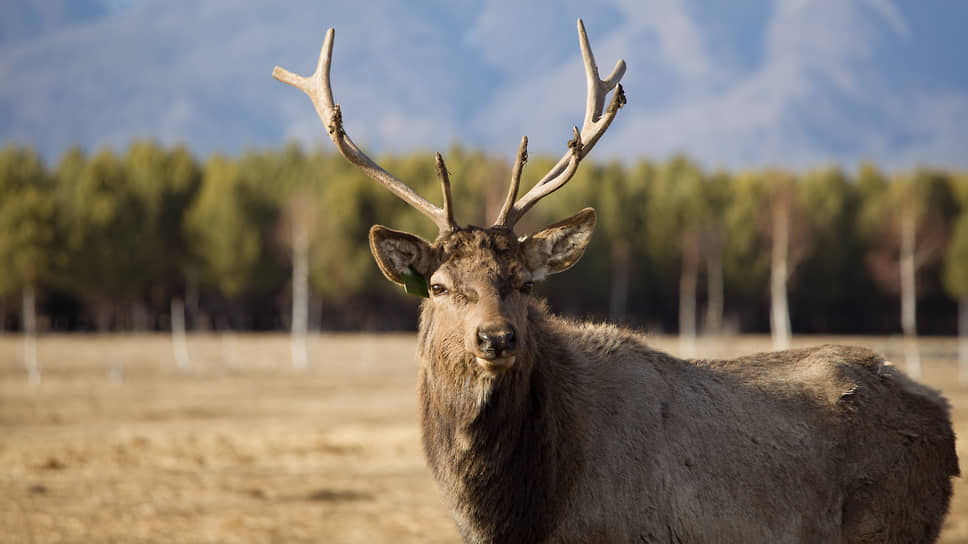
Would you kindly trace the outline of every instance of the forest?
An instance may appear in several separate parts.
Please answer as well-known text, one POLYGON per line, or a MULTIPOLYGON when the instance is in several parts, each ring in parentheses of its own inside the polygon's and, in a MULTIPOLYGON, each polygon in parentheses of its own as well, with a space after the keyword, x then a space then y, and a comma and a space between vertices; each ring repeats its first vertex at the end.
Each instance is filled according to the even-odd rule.
MULTIPOLYGON (((433 238, 433 225, 329 149, 306 150, 298 145, 197 158, 188 148, 137 140, 121 151, 105 148, 89 154, 76 147, 48 165, 32 149, 8 144, 0 153, 0 330, 75 331, 162 331, 176 323, 192 331, 289 329, 296 322, 313 330, 414 330, 419 300, 382 278, 370 255, 366 232, 375 223, 433 238)), ((520 235, 591 206, 599 212, 597 232, 583 260, 573 269, 536 287, 557 313, 610 320, 651 331, 687 334, 747 332, 850 334, 954 334, 968 326, 968 174, 931 168, 889 173, 868 162, 849 172, 834 165, 800 172, 782 168, 706 171, 686 156, 662 160, 584 161, 574 180, 529 213, 516 228, 520 235)), ((510 159, 456 146, 443 153, 453 185, 457 222, 489 226, 498 212, 510 173, 510 159)), ((380 157, 379 163, 432 201, 441 201, 432 152, 380 157)), ((526 167, 521 185, 530 186, 552 166, 554 157, 533 156, 526 167)))

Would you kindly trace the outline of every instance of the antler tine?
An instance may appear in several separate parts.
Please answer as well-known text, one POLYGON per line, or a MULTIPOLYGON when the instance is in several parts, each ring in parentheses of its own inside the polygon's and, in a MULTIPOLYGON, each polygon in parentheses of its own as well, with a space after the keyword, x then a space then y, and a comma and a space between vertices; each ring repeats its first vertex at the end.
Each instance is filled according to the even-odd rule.
POLYGON ((443 213, 448 225, 448 229, 451 231, 457 230, 458 227, 454 219, 451 186, 448 172, 442 156, 438 151, 435 155, 436 172, 441 183, 441 187, 444 200, 443 205, 443 213))
POLYGON ((528 141, 527 136, 523 136, 512 171, 512 174, 506 198, 496 221, 495 225, 504 225, 517 197, 521 176, 525 165, 528 159, 527 149, 528 141))
POLYGON ((569 149, 561 158, 555 166, 505 213, 504 209, 496 224, 512 228, 520 218, 525 213, 541 199, 560 188, 572 178, 579 163, 591 150, 611 124, 620 108, 625 105, 626 100, 623 89, 619 82, 625 73, 626 67, 625 61, 620 59, 611 73, 604 80, 600 79, 598 70, 582 20, 578 19, 577 24, 581 51, 586 74, 587 92, 585 117, 580 132, 577 127, 573 127, 574 137, 568 144, 569 149), (605 108, 605 100, 608 93, 614 89, 615 91, 607 108, 605 108))
MULTIPOLYGON (((611 117, 600 130, 596 130, 595 124, 601 120, 605 99, 608 93, 618 85, 619 90, 613 98, 613 102, 618 96, 621 96, 618 108, 625 104, 625 98, 618 83, 624 75, 626 68, 624 59, 619 59, 609 76, 604 80, 600 80, 598 70, 582 20, 578 19, 578 28, 581 50, 586 73, 587 95, 585 116, 582 127, 583 141, 588 152, 602 135, 617 111, 611 112, 611 117)), ((610 104, 609 110, 613 109, 610 104)))
POLYGON ((451 213, 449 191, 449 181, 445 186, 445 199, 444 208, 439 208, 421 196, 403 182, 381 167, 358 148, 346 133, 343 127, 340 105, 334 103, 330 80, 332 52, 335 31, 331 27, 326 34, 315 72, 310 77, 304 77, 277 66, 273 70, 273 78, 300 89, 309 96, 322 122, 341 155, 359 168, 370 177, 379 182, 400 198, 432 220, 438 226, 441 234, 454 230, 455 224, 451 213))

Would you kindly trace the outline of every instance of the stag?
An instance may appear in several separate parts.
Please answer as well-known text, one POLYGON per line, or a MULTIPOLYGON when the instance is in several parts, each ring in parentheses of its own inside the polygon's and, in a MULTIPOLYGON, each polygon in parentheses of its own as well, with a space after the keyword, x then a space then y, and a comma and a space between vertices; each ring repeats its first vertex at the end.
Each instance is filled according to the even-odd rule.
POLYGON ((443 194, 442 208, 432 204, 370 159, 347 136, 329 81, 334 31, 328 30, 315 74, 305 78, 276 66, 273 76, 307 93, 340 154, 433 221, 440 230, 434 242, 378 225, 370 228, 369 243, 379 269, 391 281, 428 295, 420 308, 418 396, 424 449, 429 465, 464 540, 471 543, 782 542, 934 542, 938 536, 951 496, 951 477, 960 474, 947 402, 936 392, 911 380, 868 349, 832 345, 748 356, 732 360, 684 360, 650 348, 643 335, 612 325, 573 321, 554 315, 531 291, 533 283, 573 266, 583 254, 597 219, 590 207, 534 233, 518 236, 513 227, 539 200, 566 184, 626 101, 619 81, 626 68, 621 59, 607 78, 601 80, 581 20, 577 28, 588 85, 585 117, 558 163, 520 199, 516 195, 527 156, 527 137, 521 140, 503 207, 491 227, 461 226, 454 220, 449 176, 440 153, 435 160, 443 194))

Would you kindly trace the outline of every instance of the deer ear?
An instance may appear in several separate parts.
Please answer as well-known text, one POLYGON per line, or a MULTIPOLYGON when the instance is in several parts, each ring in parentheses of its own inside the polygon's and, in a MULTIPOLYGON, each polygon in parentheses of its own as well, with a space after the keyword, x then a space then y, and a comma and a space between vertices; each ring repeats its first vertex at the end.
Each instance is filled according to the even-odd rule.
POLYGON ((549 274, 561 272, 573 266, 582 256, 589 242, 596 223, 596 214, 594 209, 586 208, 564 220, 551 225, 525 238, 522 242, 526 264, 535 280, 541 280, 549 274))
POLYGON ((433 251, 430 243, 415 235, 377 225, 370 228, 369 237, 371 251, 381 271, 389 280, 399 284, 404 284, 403 275, 411 267, 426 278, 431 271, 433 251))

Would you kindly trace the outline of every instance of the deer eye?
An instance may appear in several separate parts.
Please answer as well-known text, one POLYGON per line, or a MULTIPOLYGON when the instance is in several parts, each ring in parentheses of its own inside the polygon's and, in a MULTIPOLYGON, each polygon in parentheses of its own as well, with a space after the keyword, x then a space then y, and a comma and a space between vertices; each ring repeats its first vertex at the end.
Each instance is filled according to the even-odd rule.
POLYGON ((521 293, 526 294, 530 294, 532 290, 533 286, 533 282, 532 281, 528 281, 524 283, 523 283, 521 287, 519 289, 521 293))
POLYGON ((447 288, 441 284, 435 283, 430 286, 430 289, 434 296, 440 296, 447 293, 447 288))

